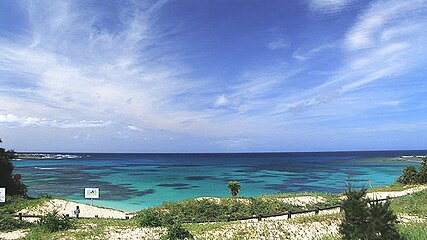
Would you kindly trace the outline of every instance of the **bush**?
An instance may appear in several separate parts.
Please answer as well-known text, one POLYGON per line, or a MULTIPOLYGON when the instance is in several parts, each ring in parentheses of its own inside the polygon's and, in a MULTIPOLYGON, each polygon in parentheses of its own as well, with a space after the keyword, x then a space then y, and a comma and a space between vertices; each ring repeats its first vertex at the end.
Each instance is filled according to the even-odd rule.
POLYGON ((405 184, 417 184, 419 181, 419 174, 417 168, 413 166, 408 166, 410 167, 406 167, 403 171, 403 174, 397 180, 397 182, 405 184))
POLYGON ((164 226, 173 225, 175 221, 174 220, 171 215, 167 213, 163 213, 159 211, 157 211, 153 209, 148 209, 139 213, 138 218, 137 216, 138 225, 142 227, 159 227, 164 226))
POLYGON ((2 214, 0 216, 0 231, 10 231, 18 229, 30 227, 31 225, 30 223, 19 220, 12 217, 8 215, 2 214))
POLYGON ((168 227, 168 231, 166 235, 161 238, 161 239, 168 240, 173 240, 194 239, 193 235, 179 224, 173 224, 168 227))
POLYGON ((72 227, 72 223, 71 220, 63 216, 61 216, 55 211, 50 213, 49 213, 44 216, 39 220, 38 224, 40 228, 48 232, 55 232, 59 231, 66 230, 72 227))
POLYGON ((427 157, 424 157, 422 160, 421 166, 418 170, 417 168, 413 166, 409 166, 404 169, 402 174, 397 180, 397 182, 405 184, 426 184, 427 182, 427 157))

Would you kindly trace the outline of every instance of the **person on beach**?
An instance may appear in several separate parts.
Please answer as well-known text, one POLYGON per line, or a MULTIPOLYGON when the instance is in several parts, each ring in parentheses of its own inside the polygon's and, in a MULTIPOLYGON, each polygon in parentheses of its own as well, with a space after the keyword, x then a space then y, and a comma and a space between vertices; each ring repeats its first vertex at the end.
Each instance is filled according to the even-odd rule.
POLYGON ((79 218, 80 211, 79 206, 76 206, 76 209, 74 211, 74 215, 77 217, 75 218, 79 218))

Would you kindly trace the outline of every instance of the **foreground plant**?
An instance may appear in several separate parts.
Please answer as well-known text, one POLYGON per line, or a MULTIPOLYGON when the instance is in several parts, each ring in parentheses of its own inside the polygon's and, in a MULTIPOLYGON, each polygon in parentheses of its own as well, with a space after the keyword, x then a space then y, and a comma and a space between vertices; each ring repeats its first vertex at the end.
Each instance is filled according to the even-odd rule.
POLYGON ((344 194, 346 198, 343 202, 342 207, 344 211, 344 218, 340 228, 340 232, 345 240, 352 240, 356 239, 365 240, 377 240, 390 239, 397 240, 402 239, 397 229, 397 223, 398 223, 396 215, 391 211, 389 202, 383 203, 378 202, 370 203, 366 198, 366 189, 361 189, 359 192, 350 188, 344 194))
POLYGON ((55 211, 49 213, 42 217, 41 218, 38 222, 38 226, 42 229, 48 232, 55 232, 60 231, 67 230, 72 227, 72 223, 70 219, 64 216, 57 214, 59 213, 55 211))

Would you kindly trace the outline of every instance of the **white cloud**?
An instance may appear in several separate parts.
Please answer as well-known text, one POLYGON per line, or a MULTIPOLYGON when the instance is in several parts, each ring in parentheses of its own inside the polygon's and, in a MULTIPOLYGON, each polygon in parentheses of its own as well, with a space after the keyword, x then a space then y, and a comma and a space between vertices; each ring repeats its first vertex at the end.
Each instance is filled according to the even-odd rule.
POLYGON ((290 45, 290 43, 284 39, 282 38, 278 38, 280 39, 275 39, 275 40, 268 43, 267 47, 272 50, 284 49, 289 47, 290 45))
POLYGON ((144 130, 140 128, 132 125, 128 125, 127 128, 131 130, 140 132, 144 130))
POLYGON ((10 114, 0 114, 0 126, 7 127, 17 127, 40 126, 46 127, 69 128, 89 128, 102 127, 112 124, 108 120, 107 122, 100 120, 93 120, 69 121, 67 120, 63 121, 53 120, 42 118, 27 116, 20 117, 9 113, 10 114))
POLYGON ((239 138, 241 137, 230 137, 232 138, 223 139, 216 141, 210 144, 215 144, 230 149, 238 149, 246 146, 254 142, 254 140, 250 138, 245 137, 239 138))
MULTIPOLYGON (((413 14, 415 18, 419 11, 421 11, 426 8, 427 1, 421 0, 417 0, 399 1, 393 0, 395 1, 379 1, 374 3, 367 11, 360 15, 358 20, 352 29, 347 35, 345 41, 345 47, 350 50, 357 50, 376 46, 376 43, 380 40, 391 40, 391 36, 401 35, 402 31, 393 27, 411 19, 411 14, 413 14)), ((423 17, 422 13, 419 17, 423 17)))
POLYGON ((296 59, 298 61, 304 61, 312 58, 318 54, 329 49, 336 48, 336 45, 334 44, 325 44, 314 48, 307 51, 304 51, 300 48, 299 48, 295 51, 292 53, 292 57, 296 59))
POLYGON ((308 2, 309 8, 313 11, 318 11, 326 13, 333 13, 337 12, 342 11, 354 5, 357 0, 307 0, 308 2))
POLYGON ((222 94, 223 95, 218 96, 214 104, 215 107, 219 107, 228 105, 230 102, 229 100, 226 96, 222 94))

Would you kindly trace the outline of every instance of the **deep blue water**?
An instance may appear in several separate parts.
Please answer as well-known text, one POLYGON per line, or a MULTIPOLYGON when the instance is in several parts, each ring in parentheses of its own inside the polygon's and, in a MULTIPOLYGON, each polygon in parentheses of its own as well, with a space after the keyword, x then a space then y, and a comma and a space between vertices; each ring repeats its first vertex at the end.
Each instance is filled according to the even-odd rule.
POLYGON ((426 155, 427 150, 421 151, 390 151, 344 152, 286 153, 246 153, 224 154, 82 154, 80 159, 46 160, 25 160, 15 161, 16 172, 22 174, 24 183, 28 185, 30 195, 37 196, 44 193, 54 196, 62 197, 84 203, 90 203, 83 197, 83 188, 88 187, 99 187, 101 192, 101 198, 93 204, 131 211, 158 205, 167 201, 174 201, 202 196, 228 196, 227 182, 231 180, 241 181, 242 188, 239 195, 246 196, 252 196, 282 192, 304 192, 308 191, 338 193, 344 190, 349 177, 359 185, 369 186, 368 181, 374 186, 382 186, 394 182, 406 165, 420 165, 415 162, 404 161, 398 158, 403 155, 426 155))

